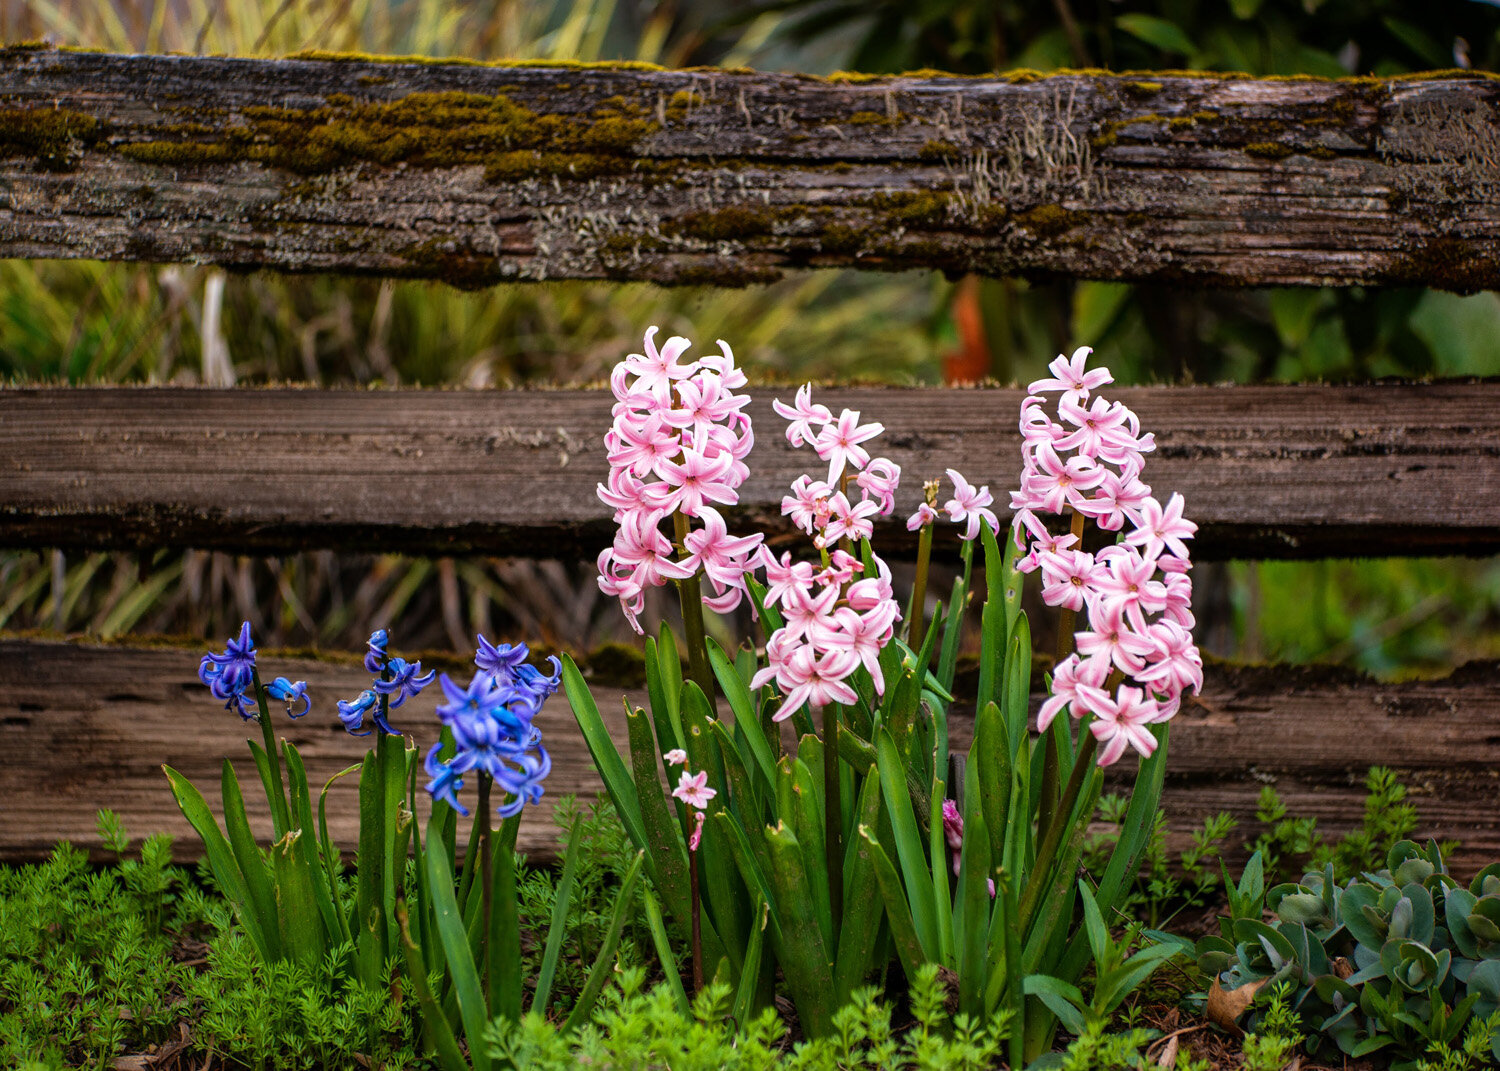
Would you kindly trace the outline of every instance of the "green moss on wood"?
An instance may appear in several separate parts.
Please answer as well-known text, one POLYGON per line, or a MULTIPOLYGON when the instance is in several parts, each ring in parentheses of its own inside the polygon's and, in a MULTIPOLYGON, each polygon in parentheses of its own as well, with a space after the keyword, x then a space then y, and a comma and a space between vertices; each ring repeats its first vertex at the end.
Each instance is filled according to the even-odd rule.
POLYGON ((879 224, 932 229, 946 225, 949 218, 948 207, 951 199, 948 194, 930 191, 913 192, 877 193, 860 202, 860 207, 869 209, 879 224))
POLYGON ((961 151, 957 145, 951 142, 940 140, 928 140, 918 152, 918 158, 921 162, 930 163, 941 163, 956 160, 960 155, 961 151))
POLYGON ((1089 218, 1088 212, 1066 209, 1061 204, 1047 203, 1016 214, 1011 218, 1031 230, 1038 238, 1047 239, 1055 237, 1087 222, 1089 218))
POLYGON ((0 157, 24 156, 34 160, 38 168, 49 171, 69 171, 75 168, 84 151, 104 139, 105 131, 99 120, 85 113, 47 106, 25 108, 0 108, 0 157))
POLYGON ((683 218, 674 229, 678 234, 706 242, 742 241, 770 234, 776 221, 776 211, 765 206, 731 205, 717 210, 691 214, 683 218))
POLYGON ((308 109, 256 106, 244 109, 244 125, 214 132, 189 123, 163 127, 161 132, 177 136, 120 146, 121 154, 141 162, 178 166, 251 160, 305 175, 320 174, 357 163, 427 167, 484 166, 491 181, 511 181, 539 174, 583 179, 631 168, 634 145, 660 128, 654 120, 624 114, 618 102, 588 116, 536 113, 505 96, 455 92, 418 92, 391 102, 359 102, 344 94, 334 94, 323 107, 308 109))
POLYGON ((1145 98, 1155 95, 1163 89, 1163 83, 1154 81, 1126 81, 1121 85, 1125 92, 1132 97, 1145 98))
POLYGON ((1254 142, 1245 145, 1243 150, 1248 156, 1276 161, 1282 160, 1294 154, 1297 150, 1280 142, 1254 142))

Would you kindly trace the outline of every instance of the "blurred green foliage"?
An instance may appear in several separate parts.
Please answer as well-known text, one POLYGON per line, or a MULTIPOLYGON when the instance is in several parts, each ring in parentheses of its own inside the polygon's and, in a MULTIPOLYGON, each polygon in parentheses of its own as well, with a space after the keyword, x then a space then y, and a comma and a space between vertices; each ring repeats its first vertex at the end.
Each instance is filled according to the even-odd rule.
MULTIPOLYGON (((433 284, 316 277, 226 276, 212 269, 70 262, 0 262, 0 382, 273 382, 495 385, 599 381, 651 322, 703 342, 727 338, 754 378, 938 382, 957 332, 951 310, 957 291, 978 308, 986 373, 1004 382, 1033 379, 1056 352, 1092 344, 1122 383, 1346 380, 1390 376, 1500 375, 1500 297, 1417 290, 1324 289, 1216 291, 1099 282, 980 280, 958 287, 934 275, 821 272, 745 291, 583 283, 517 284, 469 294, 433 284)), ((305 48, 491 58, 641 59, 672 65, 711 63, 814 72, 937 69, 974 74, 1018 68, 1203 69, 1269 75, 1387 74, 1459 66, 1500 68, 1500 3, 1450 0, 1420 8, 1393 0, 999 0, 545 0, 340 0, 39 0, 19 7, 0 3, 0 36, 111 49, 277 55, 305 48)), ((251 563, 221 555, 59 558, 46 554, 0 555, 0 627, 196 630, 254 603, 287 642, 339 642, 351 610, 405 609, 433 642, 480 628, 531 629, 576 642, 602 638, 585 567, 477 561, 434 563, 388 557, 341 564, 322 554, 251 563), (568 621, 544 606, 572 605, 568 621)), ((1500 574, 1486 562, 1407 561, 1211 566, 1200 577, 1209 647, 1221 655, 1345 661, 1384 674, 1425 671, 1497 653, 1500 574)))

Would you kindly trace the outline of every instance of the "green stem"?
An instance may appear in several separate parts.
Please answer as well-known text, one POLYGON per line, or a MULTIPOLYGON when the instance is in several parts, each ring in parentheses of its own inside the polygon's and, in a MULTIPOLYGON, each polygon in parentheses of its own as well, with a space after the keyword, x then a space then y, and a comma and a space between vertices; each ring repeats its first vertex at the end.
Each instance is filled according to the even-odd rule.
MULTIPOLYGON (((717 717, 716 693, 707 654, 700 582, 697 575, 677 581, 691 677, 704 693, 717 717)), ((676 540, 682 556, 686 556, 685 539, 688 533, 688 518, 680 513, 674 513, 673 517, 676 540)))
MULTIPOLYGON (((1043 741, 1044 757, 1041 783, 1039 793, 1038 826, 1039 833, 1048 832, 1060 813, 1057 809, 1058 801, 1057 792, 1059 764, 1056 740, 1049 731, 1043 741)), ((1074 630, 1076 615, 1072 609, 1064 609, 1059 614, 1056 663, 1060 663, 1072 653, 1074 645, 1074 630)), ((1080 546, 1086 521, 1085 514, 1072 510, 1070 521, 1070 530, 1075 539, 1075 547, 1080 546)))
POLYGON ((1017 921, 1025 934, 1049 872, 1054 864, 1064 830, 1069 824, 1068 819, 1076 805, 1088 772, 1092 770, 1098 739, 1090 732, 1082 732, 1082 742, 1075 757, 1071 775, 1063 793, 1061 804, 1040 845, 1020 903, 1017 921))
MULTIPOLYGON (((480 817, 480 853, 478 878, 481 884, 481 932, 484 936, 477 961, 487 973, 493 883, 490 808, 489 810, 492 776, 481 770, 478 782, 478 813, 480 817)), ((485 992, 489 991, 486 983, 485 992)))
POLYGON ((840 774, 838 749, 840 728, 837 708, 832 703, 822 707, 823 733, 823 757, 826 865, 829 887, 829 900, 832 924, 831 933, 837 936, 841 933, 844 853, 842 842, 843 822, 842 818, 840 774))
POLYGON ((915 577, 909 614, 908 646, 914 651, 920 651, 923 638, 926 589, 932 542, 933 525, 929 523, 922 526, 919 543, 915 577))
POLYGON ((263 734, 264 746, 272 776, 275 798, 269 801, 273 814, 274 832, 278 841, 291 827, 290 810, 285 791, 280 752, 277 746, 270 720, 266 692, 261 683, 257 668, 252 667, 252 678, 259 711, 259 721, 263 734))

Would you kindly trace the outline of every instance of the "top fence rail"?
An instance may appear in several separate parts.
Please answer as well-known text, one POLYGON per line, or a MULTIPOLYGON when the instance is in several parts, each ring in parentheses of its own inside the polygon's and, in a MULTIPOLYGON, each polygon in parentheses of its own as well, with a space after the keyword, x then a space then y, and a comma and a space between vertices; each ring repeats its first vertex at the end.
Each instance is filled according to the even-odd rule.
POLYGON ((1500 287, 1500 80, 1459 72, 1386 79, 1274 80, 1211 75, 1070 73, 982 79, 919 75, 835 80, 742 71, 464 64, 320 56, 276 60, 114 55, 17 47, 0 52, 0 256, 210 263, 233 268, 434 278, 471 286, 521 279, 598 278, 728 286, 769 281, 789 269, 832 266, 1159 281, 1201 285, 1425 285, 1460 291, 1500 287))

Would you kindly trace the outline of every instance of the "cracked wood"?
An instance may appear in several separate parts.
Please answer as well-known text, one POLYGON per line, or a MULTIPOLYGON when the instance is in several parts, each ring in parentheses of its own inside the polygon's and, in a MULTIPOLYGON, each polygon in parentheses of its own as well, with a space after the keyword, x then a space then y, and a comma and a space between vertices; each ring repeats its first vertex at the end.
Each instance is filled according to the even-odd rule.
MULTIPOLYGON (((274 554, 312 549, 592 558, 612 537, 610 512, 593 493, 608 471, 602 443, 612 399, 606 391, 400 391, 222 390, 175 388, 26 388, 0 391, 0 546, 102 549, 210 548, 274 554)), ((1204 558, 1491 553, 1500 548, 1500 382, 1419 385, 1177 387, 1112 390, 1157 436, 1144 475, 1160 497, 1180 491, 1200 531, 1194 554, 1204 558)), ((1019 468, 1018 390, 838 388, 817 391, 819 401, 885 424, 879 450, 904 468, 895 517, 882 523, 876 544, 893 555, 915 548, 901 520, 916 508, 922 482, 952 467, 992 489, 1001 515, 1019 468)), ((803 540, 780 516, 780 500, 795 476, 820 466, 812 452, 788 447, 769 402, 790 391, 759 389, 749 410, 759 432, 732 525, 796 545, 803 540)))
MULTIPOLYGON (((1363 813, 1363 778, 1372 764, 1401 770, 1420 819, 1419 835, 1461 840, 1453 867, 1469 874, 1500 853, 1500 665, 1486 662, 1465 667, 1446 680, 1385 684, 1345 671, 1319 667, 1209 668, 1202 699, 1188 702, 1173 724, 1163 805, 1180 847, 1193 826, 1220 810, 1236 816, 1244 840, 1260 832, 1254 814, 1261 785, 1274 784, 1294 815, 1316 817, 1327 835, 1358 827, 1363 813)), ((6 821, 0 825, 0 860, 36 859, 62 838, 100 854, 94 816, 100 806, 117 810, 136 839, 161 829, 178 835, 178 857, 195 858, 199 846, 176 808, 159 766, 165 761, 203 787, 216 810, 219 764, 228 756, 239 766, 253 826, 266 835, 270 824, 241 739, 261 736, 213 702, 197 678, 198 649, 128 648, 0 638, 0 739, 10 760, 0 766, 0 799, 6 800, 6 821)), ((318 662, 262 652, 262 663, 279 674, 309 681, 315 711, 295 723, 275 714, 277 735, 293 741, 304 756, 314 792, 333 774, 362 758, 370 742, 348 736, 331 712, 333 698, 355 695, 369 680, 356 658, 318 662)), ((519 834, 522 849, 544 859, 557 851, 549 810, 563 794, 595 795, 601 787, 566 701, 558 695, 538 720, 554 763, 542 807, 528 809, 519 834)), ((357 838, 357 792, 352 777, 337 782, 329 795, 329 824, 336 843, 351 852, 357 838)), ((626 746, 621 695, 644 707, 645 692, 595 682, 591 688, 617 746, 626 746)), ((418 699, 391 719, 426 748, 436 739, 430 700, 418 699)), ((956 709, 950 723, 955 748, 968 746, 973 717, 956 709)), ((1122 790, 1135 763, 1126 761, 1110 783, 1122 790)))
POLYGON ((0 51, 0 256, 215 263, 233 268, 437 278, 468 287, 519 279, 599 278, 724 285, 770 281, 790 269, 841 266, 1232 285, 1421 284, 1462 291, 1500 286, 1500 143, 1495 79, 1461 72, 1387 79, 1281 80, 1204 75, 1018 74, 993 79, 911 76, 833 80, 743 71, 473 65, 354 57, 271 60, 93 54, 20 47, 0 51))

